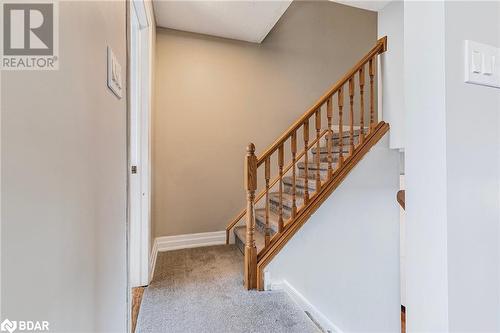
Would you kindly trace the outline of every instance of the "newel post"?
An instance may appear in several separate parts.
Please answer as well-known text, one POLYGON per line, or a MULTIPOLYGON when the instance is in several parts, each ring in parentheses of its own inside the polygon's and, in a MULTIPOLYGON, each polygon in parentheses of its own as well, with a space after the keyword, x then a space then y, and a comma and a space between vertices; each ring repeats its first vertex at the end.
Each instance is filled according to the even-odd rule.
POLYGON ((245 188, 247 192, 247 202, 246 225, 246 239, 245 246, 244 269, 245 289, 255 289, 257 286, 257 251, 254 238, 255 228, 255 206, 254 208, 255 193, 257 186, 257 159, 255 155, 255 147, 253 143, 250 143, 247 148, 247 154, 245 160, 245 168, 244 172, 245 182, 245 188))

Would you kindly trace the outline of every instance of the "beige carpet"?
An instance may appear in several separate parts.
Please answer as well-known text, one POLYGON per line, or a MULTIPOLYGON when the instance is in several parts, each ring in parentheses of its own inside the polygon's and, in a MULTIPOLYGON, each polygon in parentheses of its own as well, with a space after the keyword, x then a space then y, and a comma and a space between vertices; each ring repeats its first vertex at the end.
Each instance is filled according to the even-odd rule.
POLYGON ((262 333, 269 332, 298 333, 321 332, 304 312, 283 292, 261 292, 244 290, 242 282, 243 256, 233 245, 188 249, 159 253, 154 278, 150 286, 146 288, 140 310, 136 332, 166 332, 170 333, 211 332, 220 333, 254 332, 262 333))

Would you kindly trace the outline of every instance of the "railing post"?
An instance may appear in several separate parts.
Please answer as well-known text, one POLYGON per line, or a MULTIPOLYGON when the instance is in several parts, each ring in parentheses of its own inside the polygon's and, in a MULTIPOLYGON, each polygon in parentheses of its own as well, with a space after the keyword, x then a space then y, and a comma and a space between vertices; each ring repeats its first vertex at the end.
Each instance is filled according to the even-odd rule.
POLYGON ((363 143, 365 138, 364 119, 365 107, 364 102, 365 104, 364 96, 365 74, 364 69, 365 65, 364 65, 360 68, 359 72, 359 76, 360 98, 360 112, 361 116, 360 121, 360 127, 359 140, 358 144, 359 144, 363 143))
POLYGON ((270 188, 269 184, 270 180, 270 157, 265 158, 265 246, 268 246, 270 241, 270 236, 269 215, 270 208, 269 205, 270 205, 269 200, 269 192, 270 188))
POLYGON ((296 130, 292 133, 291 142, 292 166, 292 218, 295 218, 297 213, 296 196, 296 166, 297 144, 297 134, 296 130))
POLYGON ((343 106, 344 100, 343 91, 343 87, 340 87, 338 91, 338 97, 339 119, 339 141, 338 139, 339 147, 339 152, 338 163, 337 168, 338 168, 342 165, 344 161, 343 154, 343 106))
POLYGON ((283 232, 284 225, 283 212, 283 177, 284 155, 284 146, 285 145, 281 144, 278 149, 278 156, 279 178, 279 212, 278 231, 279 233, 283 232))
POLYGON ((372 57, 369 61, 369 67, 370 87, 370 126, 369 124, 370 129, 370 133, 372 132, 374 127, 375 127, 375 117, 374 102, 375 98, 374 93, 374 87, 375 67, 374 60, 372 57))
POLYGON ((308 204, 309 203, 309 199, 308 178, 309 177, 308 172, 308 152, 309 146, 308 148, 309 136, 309 119, 307 119, 303 124, 303 129, 304 151, 305 151, 304 158, 304 170, 305 174, 304 181, 304 205, 308 204))
POLYGON ((333 108, 333 104, 332 97, 328 97, 330 98, 327 101, 327 121, 328 127, 327 142, 327 151, 328 173, 328 179, 332 178, 333 172, 332 166, 333 160, 333 132, 332 128, 333 108))
POLYGON ((257 286, 257 251, 254 238, 255 230, 255 209, 254 205, 255 197, 255 193, 257 186, 257 159, 255 155, 255 147, 253 143, 250 143, 247 148, 247 154, 245 160, 245 169, 244 173, 245 181, 245 188, 247 192, 246 235, 244 265, 244 281, 246 289, 255 289, 257 286))
POLYGON ((318 108, 315 114, 316 139, 316 164, 316 194, 318 194, 320 190, 321 184, 320 170, 321 152, 320 140, 321 124, 321 108, 318 108))
POLYGON ((349 98, 350 106, 349 119, 350 123, 349 128, 349 156, 352 156, 354 152, 354 99, 354 76, 349 79, 349 98))

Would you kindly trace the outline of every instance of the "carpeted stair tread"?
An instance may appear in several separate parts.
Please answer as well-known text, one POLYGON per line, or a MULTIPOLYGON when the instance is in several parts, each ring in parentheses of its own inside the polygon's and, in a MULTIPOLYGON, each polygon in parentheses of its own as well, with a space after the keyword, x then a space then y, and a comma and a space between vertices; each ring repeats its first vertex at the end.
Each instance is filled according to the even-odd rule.
MULTIPOLYGON (((339 151, 335 152, 332 152, 332 167, 335 168, 335 164, 338 162, 339 152, 339 151)), ((320 157, 320 162, 324 163, 328 163, 328 154, 326 153, 322 153, 318 156, 320 157)), ((313 154, 311 158, 308 160, 309 164, 316 163, 316 154, 313 154)), ((349 151, 348 150, 346 151, 343 150, 343 156, 345 157, 349 155, 349 151)))
MULTIPOLYGON (((350 137, 348 136, 344 136, 342 140, 342 143, 343 147, 348 146, 350 143, 350 137)), ((333 146, 338 146, 340 145, 340 141, 338 137, 334 137, 333 140, 333 146)), ((326 146, 328 141, 328 137, 325 136, 322 140, 321 143, 322 146, 326 146)), ((354 144, 357 144, 359 141, 359 136, 355 135, 353 138, 354 144)))
MULTIPOLYGON (((246 226, 240 226, 234 228, 234 232, 236 240, 236 244, 244 254, 245 241, 246 239, 246 226)), ((264 233, 261 232, 256 229, 254 235, 255 242, 257 249, 257 251, 260 251, 263 247, 264 249, 265 242, 265 238, 264 233)))
MULTIPOLYGON (((301 177, 297 176, 295 178, 296 189, 299 188, 304 189, 305 187, 305 177, 301 177)), ((283 183, 285 186, 285 188, 292 188, 293 184, 293 177, 291 176, 285 176, 287 177, 283 177, 283 183)), ((308 180, 308 189, 314 191, 315 191, 316 187, 316 182, 309 179, 308 180)), ((291 193, 293 192, 288 192, 291 193)))
MULTIPOLYGON (((348 130, 344 130, 342 133, 344 138, 349 138, 350 136, 350 131, 348 130)), ((334 139, 338 139, 339 137, 339 132, 334 129, 333 130, 333 137, 334 139)), ((353 135, 354 137, 358 137, 360 133, 360 129, 354 129, 353 131, 353 135)), ((368 129, 366 127, 365 129, 365 133, 366 133, 368 129)))
MULTIPOLYGON (((309 181, 315 181, 316 177, 317 166, 315 160, 314 163, 310 162, 308 164, 308 170, 307 179, 308 177, 309 181)), ((321 161, 319 170, 321 180, 324 181, 328 178, 328 163, 326 162, 322 162, 321 161)), ((305 165, 303 162, 299 162, 298 165, 298 176, 304 178, 305 178, 305 165)), ((335 170, 337 164, 333 163, 332 164, 332 169, 335 170)))
MULTIPOLYGON (((338 145, 336 145, 332 147, 332 154, 338 154, 340 150, 340 146, 338 145)), ((328 154, 328 147, 326 146, 320 146, 320 154, 328 154)), ((349 153, 349 145, 343 145, 342 149, 343 153, 349 153)), ((313 147, 311 150, 312 154, 315 155, 317 151, 317 147, 313 147)))
MULTIPOLYGON (((309 171, 318 169, 318 166, 315 160, 313 161, 308 161, 308 169, 309 171)), ((319 167, 320 170, 328 171, 328 163, 326 162, 320 162, 319 167)), ((305 169, 305 162, 298 162, 296 166, 300 169, 305 169)), ((334 167, 333 165, 332 163, 332 167, 334 167)))
MULTIPOLYGON (((256 229, 259 229, 259 231, 265 234, 265 228, 266 220, 265 215, 266 211, 265 208, 255 209, 256 225, 256 229)), ((270 209, 269 210, 269 226, 271 230, 271 236, 278 231, 279 215, 270 209)))
MULTIPOLYGON (((279 212, 280 211, 274 209, 279 207, 280 201, 279 192, 272 192, 269 194, 269 198, 271 205, 270 205, 274 212, 278 214, 279 212)), ((282 200, 284 209, 291 212, 293 199, 292 201, 292 194, 284 192, 282 194, 282 200)), ((297 193, 296 196, 296 206, 299 207, 303 205, 304 200, 303 196, 297 193)), ((286 217, 287 218, 291 215, 287 214, 286 217)))

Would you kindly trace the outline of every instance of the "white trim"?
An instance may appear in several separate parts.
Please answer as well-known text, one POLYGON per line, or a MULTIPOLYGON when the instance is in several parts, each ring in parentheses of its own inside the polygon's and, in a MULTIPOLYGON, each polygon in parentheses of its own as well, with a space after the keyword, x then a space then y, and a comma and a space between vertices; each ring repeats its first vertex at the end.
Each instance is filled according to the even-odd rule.
MULTIPOLYGON (((1 202, 2 204, 1 196, 2 198, 2 193, 0 190, 0 248, 2 248, 1 246, 1 242, 2 236, 1 238, 2 233, 1 232, 2 228, 1 215, 2 207, 1 202)), ((2 180, 1 175, 2 175, 1 171, 1 167, 2 163, 1 162, 1 158, 2 154, 1 153, 1 144, 0 146, 0 188, 2 188, 1 183, 2 185, 2 180)), ((1 288, 0 287, 0 314, 4 312, 1 311, 2 309, 2 302, 1 300, 3 299, 2 294, 1 288)), ((2 98, 1 89, 1 70, 0 73, 0 105, 2 105, 1 102, 2 98)), ((1 136, 1 113, 0 111, 0 138, 1 136)), ((0 254, 0 269, 2 266, 2 262, 1 258, 2 256, 0 254)), ((0 286, 2 285, 1 282, 2 282, 1 273, 0 275, 0 286)))
POLYGON ((146 28, 150 26, 150 23, 148 19, 148 10, 146 7, 146 5, 143 0, 133 0, 132 3, 137 16, 140 27, 142 29, 146 28))
POLYGON ((134 0, 129 7, 130 12, 129 35, 129 82, 128 157, 129 162, 128 173, 129 254, 129 287, 135 287, 147 285, 149 281, 151 264, 149 256, 151 237, 151 154, 150 150, 152 91, 152 41, 153 27, 147 24, 148 11, 143 0, 134 0), (137 166, 137 174, 131 174, 131 165, 137 166))
POLYGON ((157 243, 158 252, 170 251, 180 249, 200 247, 207 246, 220 245, 225 244, 225 240, 226 234, 225 230, 221 231, 178 235, 174 236, 158 237, 155 239, 155 243, 157 243))
POLYGON ((226 233, 225 230, 222 231, 199 233, 159 237, 155 238, 150 258, 150 282, 153 276, 158 252, 162 252, 190 248, 219 245, 224 245, 226 240, 226 233))
POLYGON ((322 313, 313 305, 298 291, 286 280, 281 281, 276 283, 271 283, 271 290, 282 290, 286 292, 299 306, 303 311, 307 311, 314 320, 320 325, 323 330, 338 333, 342 333, 344 332, 335 325, 322 313))

